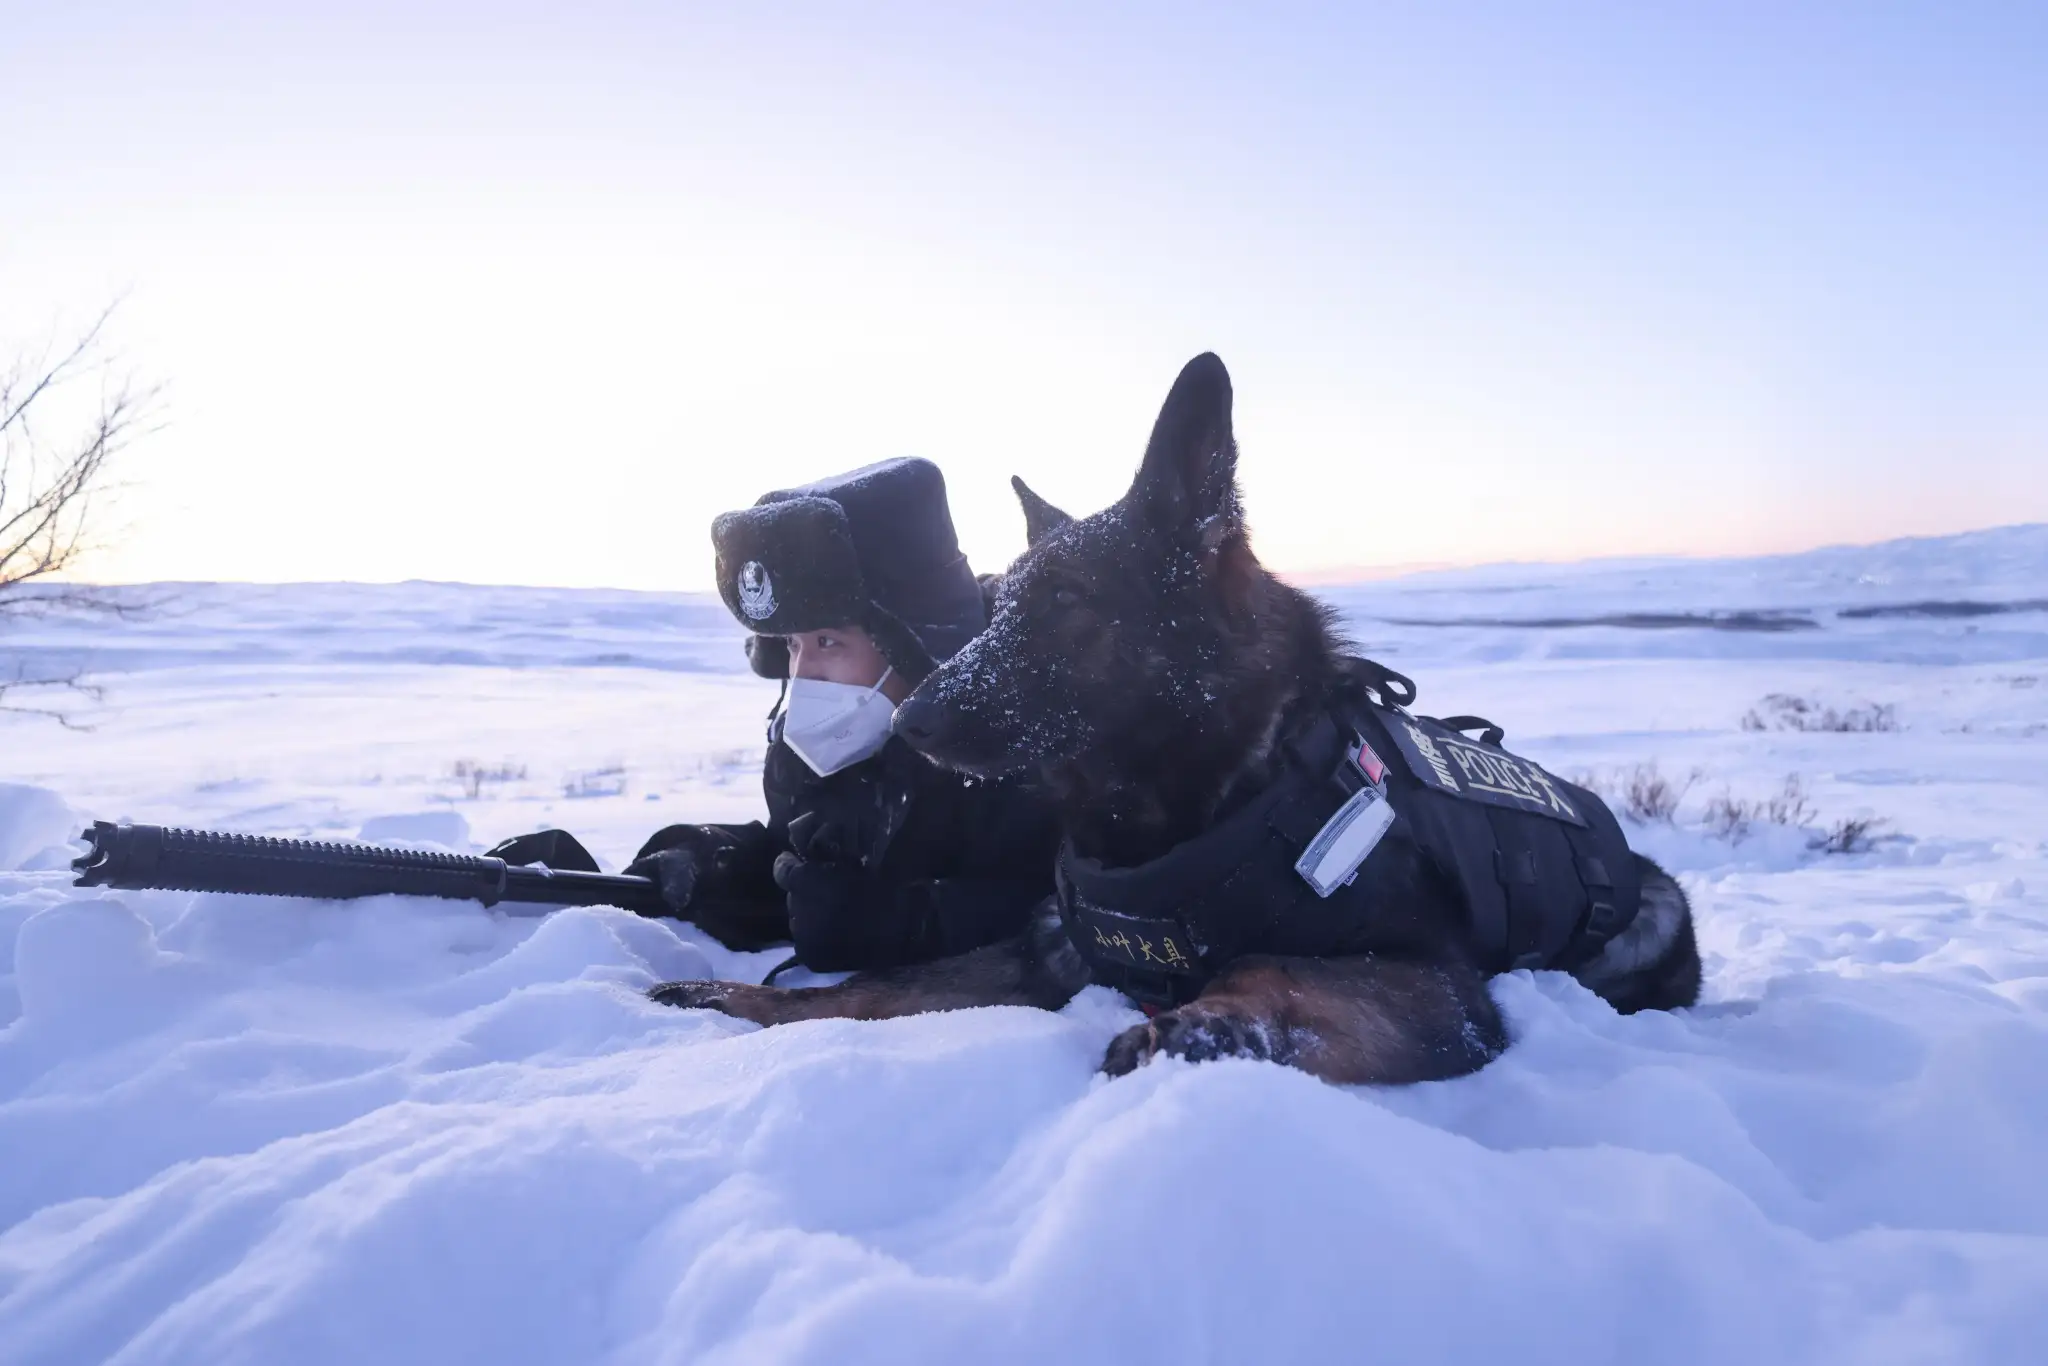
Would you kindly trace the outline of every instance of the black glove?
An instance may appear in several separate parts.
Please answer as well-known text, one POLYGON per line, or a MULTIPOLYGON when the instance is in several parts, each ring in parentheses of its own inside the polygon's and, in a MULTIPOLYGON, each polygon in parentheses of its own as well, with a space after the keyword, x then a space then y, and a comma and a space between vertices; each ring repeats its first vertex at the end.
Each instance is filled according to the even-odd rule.
POLYGON ((623 870, 625 874, 645 877, 654 882, 669 915, 686 919, 697 888, 700 852, 685 848, 670 848, 636 859, 623 870))
POLYGON ((676 826, 660 832, 665 847, 644 851, 623 870, 626 874, 647 877, 655 882, 671 914, 685 918, 702 882, 707 888, 714 883, 720 872, 730 868, 738 842, 722 830, 705 826, 676 826))
POLYGON ((787 918, 773 885, 760 873, 766 870, 765 835, 750 841, 723 826, 670 826, 651 838, 625 872, 653 880, 670 914, 694 922, 731 949, 750 950, 789 939, 787 918), (752 868, 754 853, 760 853, 760 869, 752 868))
POLYGON ((596 873, 601 870, 595 859, 574 837, 559 829, 548 829, 506 839, 488 850, 486 856, 499 858, 509 865, 544 865, 553 870, 596 873))

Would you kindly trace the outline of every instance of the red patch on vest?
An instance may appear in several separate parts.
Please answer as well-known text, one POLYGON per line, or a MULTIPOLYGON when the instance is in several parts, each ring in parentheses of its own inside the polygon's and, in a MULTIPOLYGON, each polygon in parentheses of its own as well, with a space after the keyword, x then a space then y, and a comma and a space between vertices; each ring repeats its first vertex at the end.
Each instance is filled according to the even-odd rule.
POLYGON ((1361 738, 1358 742, 1357 750, 1354 757, 1359 769, 1369 782, 1376 786, 1382 785, 1387 771, 1386 766, 1374 750, 1361 738))

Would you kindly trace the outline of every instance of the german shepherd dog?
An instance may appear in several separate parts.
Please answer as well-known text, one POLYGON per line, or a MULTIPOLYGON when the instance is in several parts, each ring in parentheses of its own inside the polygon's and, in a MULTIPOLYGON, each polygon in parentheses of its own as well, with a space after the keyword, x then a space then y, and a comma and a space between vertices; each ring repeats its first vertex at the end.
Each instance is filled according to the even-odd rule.
MULTIPOLYGON (((1140 866, 1199 834, 1275 779, 1288 726, 1347 687, 1347 655, 1327 608, 1275 578, 1254 557, 1239 507, 1230 379, 1220 360, 1206 353, 1186 365, 1162 407, 1136 479, 1120 502, 1087 518, 1070 518, 1013 479, 1027 519, 1028 548, 1003 577, 989 630, 925 680, 896 712, 895 733, 936 761, 972 774, 1035 773, 1053 795, 1073 851, 1112 867, 1140 866)), ((1244 956, 1219 970, 1196 999, 1131 1028, 1110 1043, 1102 1070, 1120 1076, 1161 1053, 1197 1060, 1226 1056, 1272 1059, 1337 1083, 1400 1083, 1455 1076, 1481 1067, 1508 1044, 1451 883, 1411 846, 1373 864, 1389 930, 1380 951, 1339 958, 1244 956)), ((712 1007, 765 1025, 815 1017, 875 1018, 996 1004, 1062 1007, 1089 979, 1050 902, 1023 936, 947 960, 855 976, 828 988, 789 989, 720 982, 665 983, 650 994, 671 1005, 712 1007)), ((1636 855, 1643 880, 1638 917, 1573 975, 1620 1010, 1681 1007, 1696 1000, 1701 970, 1686 896, 1666 872, 1636 855)))

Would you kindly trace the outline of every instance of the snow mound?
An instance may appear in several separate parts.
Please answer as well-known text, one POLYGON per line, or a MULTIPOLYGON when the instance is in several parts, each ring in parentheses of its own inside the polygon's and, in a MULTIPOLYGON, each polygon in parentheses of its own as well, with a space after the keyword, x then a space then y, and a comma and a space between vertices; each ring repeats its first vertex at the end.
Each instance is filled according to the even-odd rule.
MULTIPOLYGON (((1592 1362, 2025 1361, 2048 1327, 2048 1199, 2024 1177, 2048 1136, 2048 1098, 1986 1084, 2043 1055, 2043 1023, 1990 992, 1792 982, 1745 1010, 1623 1020, 1565 979, 1522 975, 1501 985, 1518 1046, 1479 1078, 1404 1091, 1349 1093, 1268 1064, 1159 1064, 1111 1084, 1092 1074, 1105 1042, 1135 1015, 1092 996, 1060 1016, 1007 1008, 870 1024, 828 1020, 770 1031, 647 1005, 627 990, 511 977, 479 1004, 443 998, 433 1025, 406 1031, 358 1014, 348 1040, 240 999, 235 1029, 200 1029, 196 1005, 170 1048, 131 1056, 128 1079, 97 1100, 53 1083, 8 1135, 32 1160, 0 1186, 12 1228, 0 1238, 0 1324, 12 1362, 533 1361, 849 1362, 1290 1360, 1374 1359, 1592 1362), (60 1167, 43 1157, 81 1107, 130 1140, 79 1143, 60 1167), (197 1109, 230 1122, 208 1142, 186 1116, 197 1109)), ((125 975, 148 970, 146 938, 112 916, 35 950, 38 959, 111 949, 125 975)))
POLYGON ((116 899, 70 901, 32 914, 22 923, 14 943, 15 978, 25 1017, 38 1022, 72 1019, 92 1011, 95 998, 117 995, 131 997, 159 961, 153 928, 116 899))
POLYGON ((63 862, 72 856, 67 846, 85 825, 56 792, 40 787, 11 783, 0 783, 0 871, 61 866, 61 862, 52 862, 61 853, 63 862))

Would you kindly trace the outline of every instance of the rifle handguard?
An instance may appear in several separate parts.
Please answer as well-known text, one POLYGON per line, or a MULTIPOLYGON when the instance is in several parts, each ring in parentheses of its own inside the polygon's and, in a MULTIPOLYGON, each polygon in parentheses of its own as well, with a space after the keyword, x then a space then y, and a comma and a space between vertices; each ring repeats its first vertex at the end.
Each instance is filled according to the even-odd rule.
POLYGON ((503 859, 351 843, 300 840, 100 821, 82 833, 92 848, 72 863, 77 885, 132 890, 171 889, 326 899, 348 899, 379 895, 405 895, 476 901, 488 906, 503 902, 555 905, 613 905, 645 915, 669 915, 655 884, 646 877, 576 872, 507 864, 503 859))

